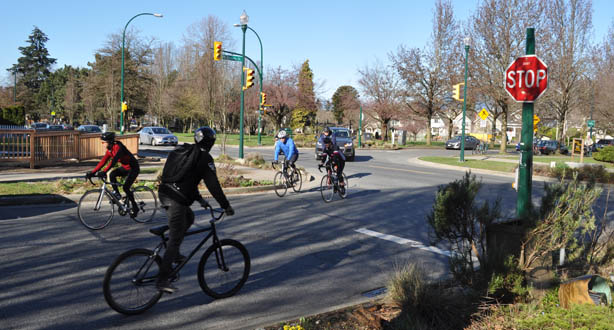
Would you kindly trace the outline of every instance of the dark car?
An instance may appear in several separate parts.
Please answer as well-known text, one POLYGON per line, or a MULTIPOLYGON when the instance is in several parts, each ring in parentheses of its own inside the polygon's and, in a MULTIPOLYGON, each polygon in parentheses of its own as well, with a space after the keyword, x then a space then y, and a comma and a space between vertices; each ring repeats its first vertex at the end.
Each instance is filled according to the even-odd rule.
POLYGON ((64 130, 64 126, 62 125, 49 125, 48 128, 49 131, 60 131, 64 130))
POLYGON ((77 129, 78 131, 82 131, 86 133, 102 133, 102 129, 98 126, 96 125, 80 125, 77 129))
POLYGON ((49 126, 47 123, 34 123, 29 126, 33 129, 38 130, 47 130, 49 126))
MULTIPOLYGON (((349 129, 342 127, 330 127, 330 128, 335 136, 337 145, 344 154, 348 161, 353 161, 355 157, 355 147, 353 142, 353 138, 349 129)), ((315 149, 315 159, 321 159, 322 155, 323 146, 317 141, 315 149)))
POLYGON ((542 140, 537 146, 537 150, 542 154, 547 155, 551 154, 556 153, 556 151, 560 149, 560 153, 563 154, 567 154, 568 150, 566 146, 564 145, 559 144, 559 142, 554 140, 542 140))
POLYGON ((599 139, 597 142, 592 145, 591 150, 594 152, 596 152, 603 148, 603 147, 608 146, 614 145, 614 140, 612 139, 599 139))
MULTIPOLYGON (((480 144, 480 140, 472 136, 466 134, 465 139, 465 143, 464 148, 467 149, 474 149, 480 144)), ((461 146, 461 136, 456 136, 446 142, 445 144, 445 148, 448 149, 456 149, 460 150, 461 146)))
MULTIPOLYGON (((533 146, 534 150, 537 145, 541 140, 539 139, 533 139, 533 146)), ((518 142, 516 145, 515 149, 516 151, 520 151, 520 143, 522 142, 518 142)))

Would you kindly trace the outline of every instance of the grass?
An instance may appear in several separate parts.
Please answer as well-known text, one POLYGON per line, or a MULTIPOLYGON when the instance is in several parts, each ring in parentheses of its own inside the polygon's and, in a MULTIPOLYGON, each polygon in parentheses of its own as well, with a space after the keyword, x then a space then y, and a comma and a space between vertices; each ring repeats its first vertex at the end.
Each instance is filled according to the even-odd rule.
MULTIPOLYGON (((239 145, 239 134, 230 134, 218 133, 216 140, 216 145, 220 145, 226 135, 227 138, 226 142, 228 145, 239 145)), ((244 146, 253 147, 258 146, 258 135, 250 135, 244 134, 244 146)), ((193 133, 173 133, 178 137, 179 142, 194 143, 194 137, 193 133)), ((273 137, 268 135, 261 135, 261 142, 263 146, 273 146, 274 142, 273 137)))
POLYGON ((465 163, 460 163, 458 157, 445 157, 430 156, 426 157, 421 157, 418 159, 425 161, 449 165, 469 168, 490 170, 504 172, 513 172, 517 165, 516 163, 512 163, 496 161, 465 159, 465 163))
MULTIPOLYGON (((579 155, 575 155, 572 160, 570 156, 566 156, 560 155, 562 156, 533 156, 533 163, 546 163, 548 164, 552 162, 560 163, 569 162, 579 162, 580 158, 579 155)), ((612 163, 598 161, 591 157, 584 157, 583 160, 584 163, 592 163, 601 165, 607 168, 614 168, 614 164, 612 163)), ((509 159, 513 159, 518 160, 519 156, 507 156, 500 155, 502 156, 494 156, 497 158, 509 159)))

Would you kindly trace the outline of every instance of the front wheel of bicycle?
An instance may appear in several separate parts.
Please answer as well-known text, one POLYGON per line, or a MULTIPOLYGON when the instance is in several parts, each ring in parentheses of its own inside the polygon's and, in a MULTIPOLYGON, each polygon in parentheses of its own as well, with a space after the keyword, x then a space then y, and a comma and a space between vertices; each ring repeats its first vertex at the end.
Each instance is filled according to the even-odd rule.
POLYGON ((334 185, 332 179, 329 175, 326 175, 322 178, 320 188, 321 195, 324 201, 328 203, 329 202, 331 202, 335 193, 334 185))
POLYGON ((346 198, 348 194, 347 187, 349 187, 348 182, 348 180, 345 174, 346 173, 342 173, 343 181, 344 185, 342 187, 340 183, 339 186, 338 193, 341 198, 344 199, 346 198))
POLYGON ((140 314, 155 305, 163 293, 156 288, 156 282, 161 262, 160 256, 154 256, 151 250, 139 248, 127 251, 117 257, 107 270, 103 282, 103 289, 104 297, 109 306, 116 311, 123 314, 130 315, 140 314))
POLYGON ((135 188, 133 192, 135 201, 139 209, 138 213, 133 219, 137 222, 141 223, 145 223, 151 221, 156 213, 158 206, 157 198, 154 192, 151 188, 144 186, 140 186, 135 188))
POLYGON ((274 186, 276 194, 280 197, 282 197, 286 194, 287 190, 286 178, 281 171, 280 171, 275 174, 274 179, 274 186))
POLYGON ((201 258, 198 268, 198 279, 202 290, 208 295, 216 299, 230 297, 240 290, 247 280, 249 275, 251 262, 247 249, 239 242, 231 239, 224 239, 208 248, 201 258))
POLYGON ((301 173, 299 169, 295 169, 292 173, 291 176, 292 184, 292 188, 294 192, 298 192, 301 190, 302 184, 302 177, 301 173))
POLYGON ((81 198, 78 205, 78 216, 82 224, 86 227, 93 230, 98 230, 107 226, 113 217, 114 213, 114 205, 111 196, 105 191, 97 190, 91 190, 86 192, 81 198))

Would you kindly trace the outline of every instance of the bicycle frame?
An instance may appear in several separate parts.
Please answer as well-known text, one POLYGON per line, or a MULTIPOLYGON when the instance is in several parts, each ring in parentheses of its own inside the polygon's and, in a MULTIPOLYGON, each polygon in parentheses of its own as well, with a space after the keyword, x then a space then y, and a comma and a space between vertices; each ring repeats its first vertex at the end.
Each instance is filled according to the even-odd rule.
MULTIPOLYGON (((94 210, 98 210, 100 208, 103 198, 104 193, 106 192, 111 198, 111 200, 120 207, 122 211, 126 212, 127 210, 126 204, 122 203, 122 201, 116 198, 116 197, 107 187, 108 184, 113 185, 117 185, 119 184, 109 182, 105 179, 104 178, 100 178, 100 179, 103 183, 100 189, 100 193, 94 210)), ((89 179, 90 183, 94 184, 91 179, 90 177, 89 179)))

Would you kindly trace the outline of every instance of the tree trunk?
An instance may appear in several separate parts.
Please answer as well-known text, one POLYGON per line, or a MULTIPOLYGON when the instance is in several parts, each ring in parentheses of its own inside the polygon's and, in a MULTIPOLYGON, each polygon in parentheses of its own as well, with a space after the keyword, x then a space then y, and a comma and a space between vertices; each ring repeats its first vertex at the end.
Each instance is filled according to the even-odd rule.
POLYGON ((432 116, 428 115, 427 114, 426 140, 426 145, 430 146, 431 144, 432 138, 431 134, 432 130, 432 123, 431 125, 432 116))
POLYGON ((502 136, 500 149, 500 153, 504 153, 506 152, 507 144, 507 112, 502 113, 502 128, 501 126, 502 136))
POLYGON ((453 123, 454 125, 453 119, 448 119, 448 123, 447 125, 448 129, 447 140, 449 140, 452 138, 452 134, 454 129, 453 123))

